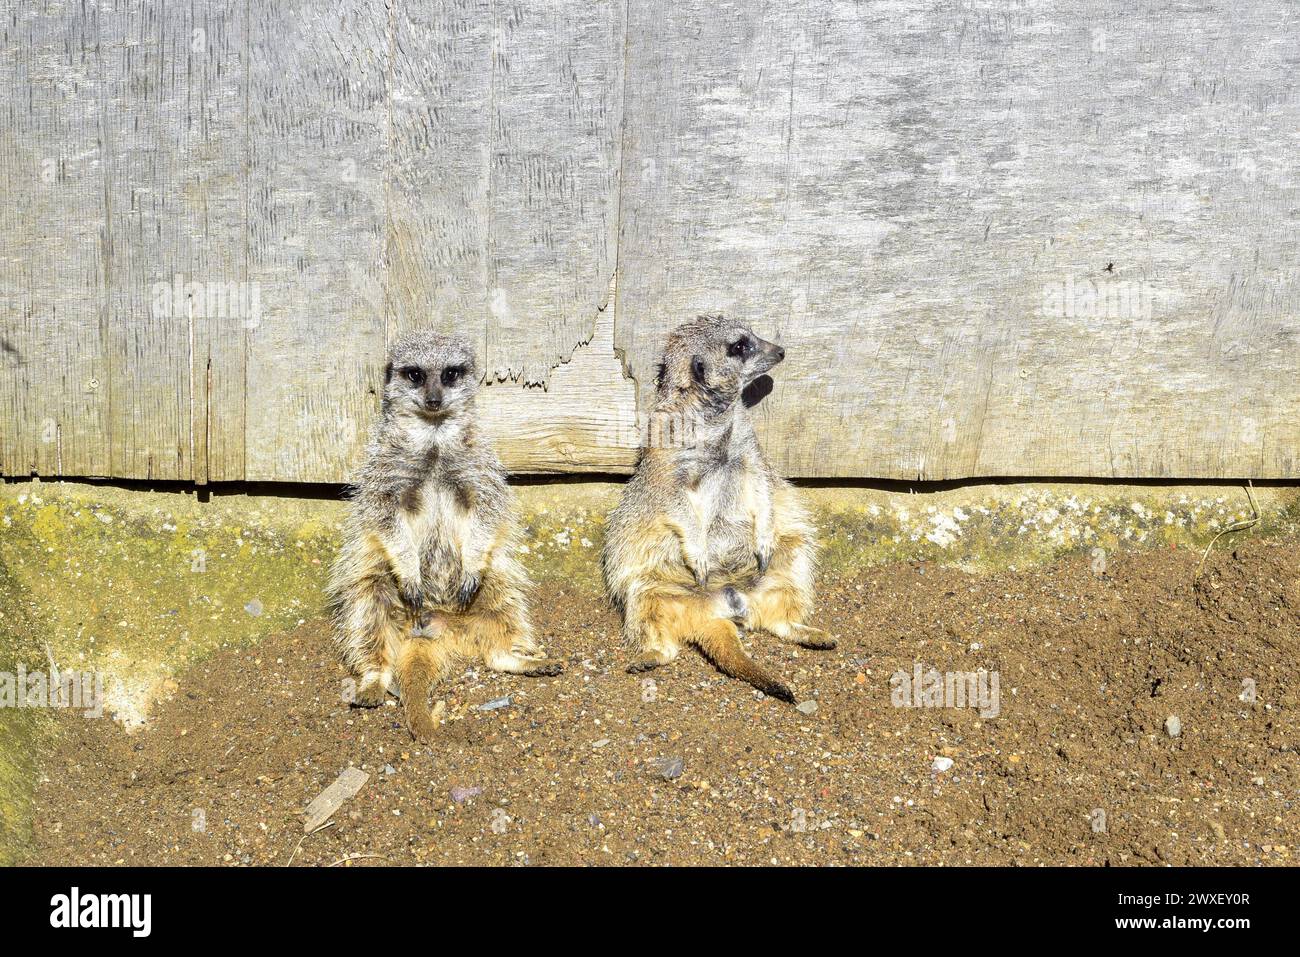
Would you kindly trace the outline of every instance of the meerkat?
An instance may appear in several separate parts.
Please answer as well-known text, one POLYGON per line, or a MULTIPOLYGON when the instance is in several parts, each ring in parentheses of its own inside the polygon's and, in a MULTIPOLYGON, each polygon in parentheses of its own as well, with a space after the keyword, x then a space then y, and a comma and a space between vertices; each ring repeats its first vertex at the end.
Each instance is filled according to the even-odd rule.
POLYGON ((744 680, 773 697, 793 703, 792 690, 748 656, 741 643, 741 632, 765 632, 813 649, 834 649, 837 640, 819 629, 804 624, 812 609, 816 545, 814 526, 795 488, 772 470, 756 438, 747 400, 772 383, 766 373, 785 358, 784 348, 760 338, 742 324, 716 316, 703 316, 678 326, 669 336, 659 369, 649 435, 637 467, 609 521, 601 563, 608 593, 623 617, 624 637, 637 655, 628 670, 637 673, 669 663, 686 644, 694 645, 724 673, 744 680))
POLYGON ((353 704, 367 708, 382 704, 395 677, 409 730, 417 740, 428 741, 436 727, 428 705, 430 689, 459 661, 478 658, 493 670, 534 676, 559 674, 562 663, 545 657, 533 639, 527 601, 529 579, 517 555, 521 531, 503 466, 478 429, 474 409, 479 380, 474 350, 466 340, 417 331, 394 342, 385 368, 381 410, 364 454, 330 585, 336 640, 345 661, 360 677, 353 704))

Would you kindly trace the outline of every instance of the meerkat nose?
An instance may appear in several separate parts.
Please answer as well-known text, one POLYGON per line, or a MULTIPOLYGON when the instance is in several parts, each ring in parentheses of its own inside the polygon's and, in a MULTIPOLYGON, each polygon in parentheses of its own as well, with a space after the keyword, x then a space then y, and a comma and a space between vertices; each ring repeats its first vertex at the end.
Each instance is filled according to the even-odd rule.
POLYGON ((785 359, 785 351, 784 347, 777 346, 776 353, 778 361, 785 359))

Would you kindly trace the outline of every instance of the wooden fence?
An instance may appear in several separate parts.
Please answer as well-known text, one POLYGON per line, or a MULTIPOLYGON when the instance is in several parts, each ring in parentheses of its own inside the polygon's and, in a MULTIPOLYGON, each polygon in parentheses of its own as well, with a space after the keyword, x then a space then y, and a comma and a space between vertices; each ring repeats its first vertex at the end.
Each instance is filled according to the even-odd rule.
POLYGON ((984 476, 1297 478, 1300 459, 1300 7, 1288 0, 952 0, 721 2, 714 0, 189 0, 9 0, 0 20, 0 473, 198 480, 341 481, 374 412, 385 344, 397 330, 421 323, 471 332, 491 373, 483 408, 509 465, 520 472, 624 471, 631 466, 659 343, 672 324, 703 310, 736 314, 790 353, 759 413, 769 454, 786 474, 931 479, 984 476))

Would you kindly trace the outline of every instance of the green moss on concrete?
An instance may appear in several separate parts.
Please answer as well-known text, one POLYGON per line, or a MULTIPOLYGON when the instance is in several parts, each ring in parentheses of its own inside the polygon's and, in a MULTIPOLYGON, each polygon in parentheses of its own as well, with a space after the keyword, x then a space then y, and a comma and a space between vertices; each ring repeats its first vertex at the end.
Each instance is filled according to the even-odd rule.
MULTIPOLYGON (((329 503, 242 498, 199 503, 190 495, 132 492, 113 488, 56 483, 0 486, 0 669, 12 674, 20 662, 29 670, 47 670, 50 657, 62 671, 103 673, 106 714, 132 726, 144 720, 150 703, 182 667, 222 646, 248 643, 321 613, 321 588, 337 536, 329 503)), ((52 725, 48 711, 0 708, 0 861, 27 832, 25 808, 32 780, 33 758, 52 725)))
MULTIPOLYGON (((14 850, 27 840, 30 830, 30 800, 38 763, 39 743, 47 737, 51 726, 50 715, 40 710, 4 708, 0 710, 0 866, 11 863, 14 850)), ((7 573, 0 555, 0 672, 14 674, 21 661, 40 661, 42 653, 36 630, 22 612, 17 585, 7 573)))
POLYGON ((562 582, 597 591, 602 588, 599 559, 604 540, 605 517, 617 503, 621 486, 613 483, 567 483, 524 486, 516 489, 525 530, 523 558, 538 588, 537 600, 545 601, 551 584, 562 582))
MULTIPOLYGON (((851 575, 865 567, 895 561, 928 561, 979 572, 1049 562, 1073 553, 1132 548, 1203 548, 1220 532, 1251 517, 1253 511, 1243 487, 1196 486, 1182 487, 1060 485, 997 485, 912 495, 863 489, 806 489, 818 518, 823 544, 823 569, 833 574, 851 575)), ((1265 535, 1300 532, 1300 495, 1296 490, 1255 489, 1261 522, 1242 534, 1265 535)))

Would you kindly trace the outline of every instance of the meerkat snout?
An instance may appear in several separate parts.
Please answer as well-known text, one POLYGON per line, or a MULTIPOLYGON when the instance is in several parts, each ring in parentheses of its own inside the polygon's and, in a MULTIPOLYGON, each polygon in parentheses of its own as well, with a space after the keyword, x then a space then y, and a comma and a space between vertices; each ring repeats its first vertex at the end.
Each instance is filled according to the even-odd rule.
MULTIPOLYGON (((785 350, 782 346, 759 337, 743 327, 738 327, 729 331, 727 337, 726 358, 735 365, 742 389, 772 369, 785 358, 785 350)), ((697 356, 696 359, 702 362, 702 357, 697 356)))

